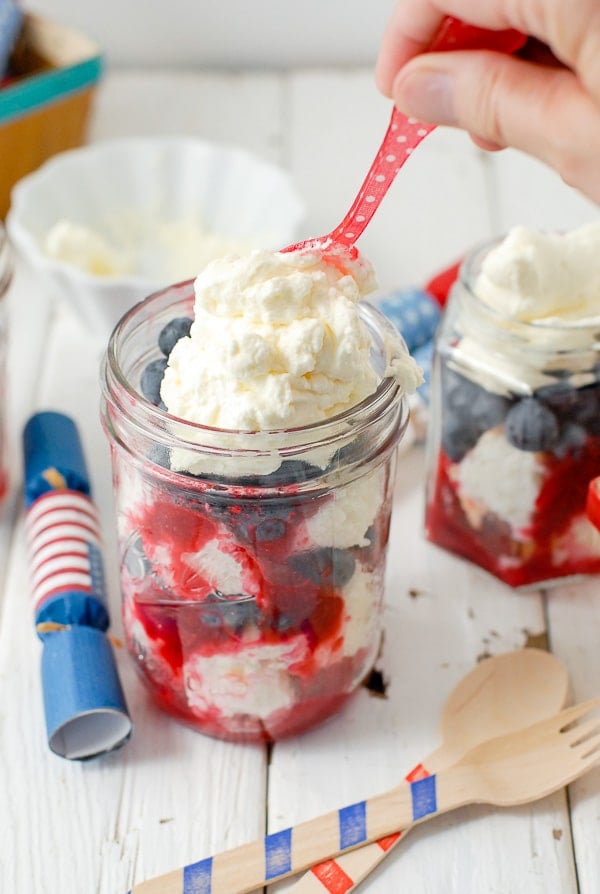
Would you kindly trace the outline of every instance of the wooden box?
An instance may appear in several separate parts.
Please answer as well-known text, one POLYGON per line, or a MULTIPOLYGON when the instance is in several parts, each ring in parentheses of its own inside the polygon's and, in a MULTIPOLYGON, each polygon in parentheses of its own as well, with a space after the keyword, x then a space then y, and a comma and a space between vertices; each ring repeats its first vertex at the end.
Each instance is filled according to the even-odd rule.
POLYGON ((23 29, 11 57, 10 78, 0 88, 0 220, 5 217, 9 207, 11 189, 16 182, 54 154, 81 145, 85 140, 93 95, 102 71, 102 57, 96 44, 80 33, 32 14, 26 14, 23 29))

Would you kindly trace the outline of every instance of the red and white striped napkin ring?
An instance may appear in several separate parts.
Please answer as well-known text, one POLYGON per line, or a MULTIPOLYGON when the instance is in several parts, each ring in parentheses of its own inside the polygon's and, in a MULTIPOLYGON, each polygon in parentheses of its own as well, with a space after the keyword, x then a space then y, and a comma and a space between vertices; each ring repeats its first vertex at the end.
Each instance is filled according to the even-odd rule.
POLYGON ((102 559, 102 545, 100 523, 97 510, 89 497, 76 491, 62 490, 44 493, 28 510, 25 521, 33 600, 36 612, 45 601, 63 592, 75 591, 93 595, 103 602, 105 597, 105 588, 102 559))

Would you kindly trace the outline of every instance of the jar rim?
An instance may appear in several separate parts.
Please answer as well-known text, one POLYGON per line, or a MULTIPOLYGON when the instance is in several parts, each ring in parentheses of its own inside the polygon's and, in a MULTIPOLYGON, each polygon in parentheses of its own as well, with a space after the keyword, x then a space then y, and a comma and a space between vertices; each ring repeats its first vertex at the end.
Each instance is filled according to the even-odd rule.
MULTIPOLYGON (((359 403, 337 415, 308 424, 294 427, 262 430, 241 430, 220 428, 189 421, 173 415, 149 402, 128 380, 119 360, 119 344, 131 335, 136 321, 171 291, 191 289, 194 279, 180 282, 151 294, 128 310, 113 330, 106 349, 102 365, 102 389, 106 400, 117 405, 139 432, 184 449, 217 455, 241 454, 245 457, 270 455, 276 450, 283 458, 288 452, 297 455, 301 451, 339 439, 341 431, 353 432, 354 437, 398 402, 401 406, 400 434, 404 432, 408 419, 408 400, 394 374, 383 373, 376 389, 359 403), (227 447, 218 447, 218 441, 227 439, 227 447), (240 440, 240 446, 232 446, 232 440, 240 440), (282 437, 286 443, 282 447, 282 437)), ((381 346, 385 349, 388 368, 394 358, 386 334, 398 341, 398 334, 390 321, 370 302, 360 302, 360 310, 370 329, 380 335, 381 346)))

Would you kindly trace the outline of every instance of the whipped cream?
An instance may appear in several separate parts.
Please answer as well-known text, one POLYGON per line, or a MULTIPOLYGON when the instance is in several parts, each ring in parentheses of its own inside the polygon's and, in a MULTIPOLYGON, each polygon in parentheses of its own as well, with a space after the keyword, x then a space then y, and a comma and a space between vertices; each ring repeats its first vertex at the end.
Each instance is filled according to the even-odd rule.
POLYGON ((482 435, 476 445, 461 462, 454 466, 451 475, 457 486, 460 501, 472 526, 480 529, 487 513, 493 513, 510 527, 512 537, 527 536, 527 530, 534 513, 537 499, 547 473, 542 454, 518 450, 507 441, 501 427, 488 430, 482 435))
POLYGON ((83 271, 100 277, 138 276, 163 284, 192 278, 211 261, 228 253, 246 253, 256 246, 249 241, 229 238, 213 232, 199 221, 191 218, 166 220, 147 214, 143 215, 132 212, 113 215, 103 223, 103 235, 95 228, 65 219, 55 222, 44 238, 43 249, 48 257, 66 263, 83 271))
MULTIPOLYGON (((345 266, 326 263, 318 252, 274 252, 256 250, 242 257, 227 256, 210 263, 195 280, 194 322, 189 336, 180 340, 171 353, 160 394, 170 413, 186 420, 215 428, 248 431, 264 431, 298 427, 328 419, 353 407, 375 391, 380 379, 371 362, 369 331, 359 315, 358 301, 376 287, 371 265, 359 258, 345 266)), ((412 393, 421 381, 420 371, 399 338, 397 348, 393 371, 406 393, 412 393)))
POLYGON ((600 316, 600 222, 594 222, 565 233, 541 232, 521 226, 513 228, 499 245, 488 253, 484 260, 474 289, 478 297, 507 317, 524 322, 566 322, 587 320, 600 316))
MULTIPOLYGON (((321 546, 335 546, 339 548, 347 548, 368 546, 370 541, 366 535, 380 508, 383 494, 385 490, 385 468, 379 467, 372 473, 356 480, 348 487, 339 489, 332 500, 324 502, 315 514, 307 518, 305 524, 308 541, 306 548, 310 548, 310 541, 321 546)), ((298 549, 302 548, 299 537, 298 549)))
POLYGON ((97 276, 112 276, 127 275, 133 272, 133 259, 129 252, 119 249, 98 233, 87 227, 62 219, 54 225, 47 234, 44 244, 45 253, 51 258, 71 265, 97 276))
POLYGON ((186 697, 192 711, 201 715, 212 712, 227 716, 242 715, 253 715, 264 720, 276 710, 292 708, 295 698, 293 679, 289 672, 297 664, 305 661, 309 653, 305 637, 301 635, 279 644, 251 643, 241 647, 235 653, 219 653, 212 655, 193 653, 186 659, 183 672, 186 697))

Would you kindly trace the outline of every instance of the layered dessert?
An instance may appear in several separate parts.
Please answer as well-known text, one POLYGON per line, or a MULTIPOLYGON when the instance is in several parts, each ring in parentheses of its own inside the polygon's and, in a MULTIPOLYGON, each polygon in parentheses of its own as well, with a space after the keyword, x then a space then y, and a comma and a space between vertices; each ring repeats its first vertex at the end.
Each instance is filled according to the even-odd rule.
POLYGON ((333 265, 314 252, 275 253, 258 251, 214 261, 195 279, 188 315, 186 299, 165 302, 155 326, 155 343, 137 352, 145 360, 129 373, 140 402, 135 409, 152 420, 155 436, 134 449, 120 415, 130 411, 110 384, 106 426, 111 436, 122 560, 121 575, 127 643, 147 684, 160 705, 210 735, 244 741, 272 740, 294 734, 327 717, 345 701, 369 671, 379 647, 386 551, 390 519, 396 445, 407 423, 406 399, 421 382, 420 372, 401 339, 381 314, 360 301, 374 286, 373 271, 364 259, 339 257, 333 265))
POLYGON ((427 536, 433 541, 473 561, 514 587, 559 580, 567 576, 600 572, 600 535, 586 517, 586 499, 589 481, 600 472, 600 224, 594 223, 564 234, 544 233, 517 226, 496 246, 479 251, 468 260, 453 293, 438 344, 435 365, 435 417, 430 434, 430 462, 426 516, 427 536))

